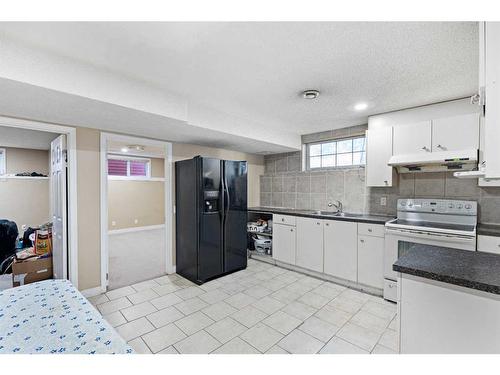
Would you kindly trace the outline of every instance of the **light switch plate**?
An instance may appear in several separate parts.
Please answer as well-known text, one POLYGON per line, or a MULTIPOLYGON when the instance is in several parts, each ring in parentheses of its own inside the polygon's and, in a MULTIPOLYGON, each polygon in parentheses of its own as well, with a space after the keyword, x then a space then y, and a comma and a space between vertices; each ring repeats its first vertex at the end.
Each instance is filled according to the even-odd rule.
POLYGON ((387 204, 387 198, 385 197, 381 197, 380 200, 380 205, 382 206, 386 206, 387 204))

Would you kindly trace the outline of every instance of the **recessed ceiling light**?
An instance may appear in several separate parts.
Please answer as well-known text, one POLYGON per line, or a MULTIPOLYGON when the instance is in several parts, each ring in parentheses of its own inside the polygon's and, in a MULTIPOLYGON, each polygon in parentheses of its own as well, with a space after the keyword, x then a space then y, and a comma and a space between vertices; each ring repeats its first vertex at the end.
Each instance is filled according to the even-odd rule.
POLYGON ((319 96, 320 92, 317 90, 307 90, 303 91, 302 95, 304 99, 315 99, 319 96))
POLYGON ((124 152, 125 153, 129 151, 127 147, 123 147, 122 149, 121 147, 121 152, 124 152))
POLYGON ((354 106, 354 109, 358 111, 362 111, 366 109, 367 109, 368 105, 367 103, 359 103, 354 106))

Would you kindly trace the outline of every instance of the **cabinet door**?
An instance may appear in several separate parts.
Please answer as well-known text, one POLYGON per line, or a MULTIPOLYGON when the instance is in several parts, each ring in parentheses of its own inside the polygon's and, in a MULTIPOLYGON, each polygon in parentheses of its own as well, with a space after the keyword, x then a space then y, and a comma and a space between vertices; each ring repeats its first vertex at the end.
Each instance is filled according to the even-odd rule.
POLYGON ((274 224, 273 227, 273 249, 272 247, 273 258, 279 261, 286 263, 295 265, 296 249, 296 228, 292 226, 279 224, 274 224))
POLYGON ((297 246, 296 265, 301 267, 319 272, 323 272, 323 221, 317 219, 297 217, 297 246))
POLYGON ((500 50, 498 47, 500 44, 500 22, 486 22, 486 28, 485 32, 486 36, 485 46, 486 50, 485 71, 485 106, 486 110, 484 119, 485 123, 484 127, 485 131, 484 158, 486 162, 485 167, 486 178, 500 178, 500 149, 499 145, 500 133, 500 106, 497 104, 500 103, 500 50))
POLYGON ((384 285, 383 264, 384 238, 360 235, 358 238, 358 282, 365 285, 377 288, 383 289, 384 285))
POLYGON ((421 122, 394 126, 393 130, 394 138, 394 146, 393 155, 412 154, 431 152, 431 121, 423 121, 421 122))
POLYGON ((393 127, 386 127, 384 128, 369 130, 366 133, 367 138, 366 183, 367 186, 392 186, 392 167, 387 164, 392 155, 393 141, 393 127))
POLYGON ((332 220, 325 221, 324 228, 324 273, 347 280, 353 281, 357 281, 357 223, 332 220))
POLYGON ((479 114, 477 113, 462 115, 432 120, 432 152, 473 149, 478 149, 479 143, 479 114))

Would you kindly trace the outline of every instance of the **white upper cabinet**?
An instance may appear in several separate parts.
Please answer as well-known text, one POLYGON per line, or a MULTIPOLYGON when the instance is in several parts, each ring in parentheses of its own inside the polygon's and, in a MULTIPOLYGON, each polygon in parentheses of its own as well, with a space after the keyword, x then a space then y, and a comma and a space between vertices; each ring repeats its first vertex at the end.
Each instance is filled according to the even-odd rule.
POLYGON ((481 24, 480 33, 480 39, 484 44, 481 49, 484 54, 480 54, 480 72, 483 68, 484 77, 479 80, 484 82, 484 102, 485 106, 484 129, 485 133, 484 144, 485 178, 491 178, 500 179, 500 149, 499 145, 500 133, 500 47, 500 22, 486 22, 481 24))
POLYGON ((479 114, 477 113, 462 115, 432 120, 432 152, 478 149, 479 145, 479 114))
POLYGON ((419 122, 394 126, 393 135, 394 139, 393 150, 393 155, 396 155, 426 153, 432 151, 431 133, 431 121, 423 121, 419 122))
POLYGON ((296 217, 297 237, 296 266, 319 272, 323 272, 323 220, 300 217, 296 217))
POLYGON ((392 167, 387 164, 392 155, 393 141, 393 127, 384 127, 377 129, 367 130, 366 134, 367 140, 367 147, 366 180, 366 186, 381 187, 392 186, 392 167))

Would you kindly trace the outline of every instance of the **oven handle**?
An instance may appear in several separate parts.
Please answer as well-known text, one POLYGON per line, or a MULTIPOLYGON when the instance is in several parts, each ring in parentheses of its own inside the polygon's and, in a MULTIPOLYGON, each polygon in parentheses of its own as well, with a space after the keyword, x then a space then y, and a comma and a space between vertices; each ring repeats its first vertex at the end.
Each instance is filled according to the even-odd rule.
POLYGON ((436 237, 452 241, 469 242, 474 242, 476 238, 471 236, 451 235, 443 234, 428 232, 417 231, 413 230, 401 229, 395 229, 386 227, 386 233, 389 234, 402 236, 409 237, 426 238, 431 237, 436 237))

